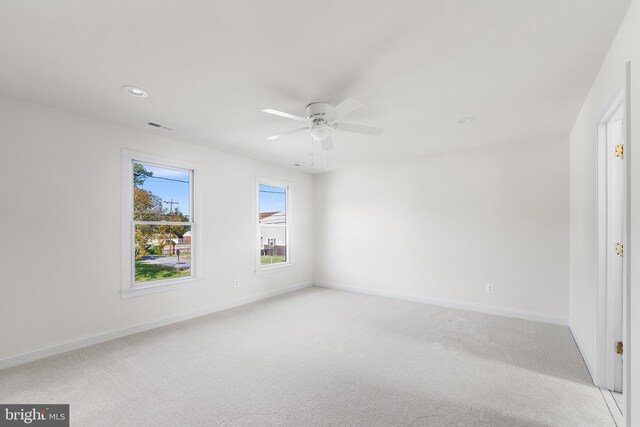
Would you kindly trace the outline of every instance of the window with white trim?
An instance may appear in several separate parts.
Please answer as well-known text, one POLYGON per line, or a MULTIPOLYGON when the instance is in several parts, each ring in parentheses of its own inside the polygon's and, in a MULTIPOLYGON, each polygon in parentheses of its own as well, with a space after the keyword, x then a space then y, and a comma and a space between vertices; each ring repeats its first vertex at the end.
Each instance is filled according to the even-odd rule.
POLYGON ((195 170, 182 163, 143 154, 124 151, 123 160, 123 179, 124 193, 123 214, 123 293, 147 290, 139 293, 149 293, 150 288, 160 288, 166 290, 185 286, 184 282, 195 278, 196 245, 198 241, 194 211, 194 184, 195 170))
POLYGON ((258 180, 257 185, 258 200, 257 225, 258 234, 257 265, 258 270, 288 265, 290 264, 289 243, 290 235, 289 231, 290 221, 289 209, 290 203, 290 189, 287 184, 266 180, 258 180))

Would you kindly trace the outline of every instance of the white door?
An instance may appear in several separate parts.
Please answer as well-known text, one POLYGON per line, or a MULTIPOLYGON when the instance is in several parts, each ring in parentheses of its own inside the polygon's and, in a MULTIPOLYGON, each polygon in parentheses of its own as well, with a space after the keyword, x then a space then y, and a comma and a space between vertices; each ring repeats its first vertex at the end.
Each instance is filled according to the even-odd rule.
POLYGON ((614 391, 622 392, 623 378, 623 355, 618 353, 616 343, 622 341, 623 333, 623 280, 625 220, 626 211, 625 206, 626 182, 624 148, 624 110, 622 105, 607 123, 607 258, 607 331, 609 351, 607 352, 609 373, 608 378, 613 379, 609 384, 609 388, 614 391))

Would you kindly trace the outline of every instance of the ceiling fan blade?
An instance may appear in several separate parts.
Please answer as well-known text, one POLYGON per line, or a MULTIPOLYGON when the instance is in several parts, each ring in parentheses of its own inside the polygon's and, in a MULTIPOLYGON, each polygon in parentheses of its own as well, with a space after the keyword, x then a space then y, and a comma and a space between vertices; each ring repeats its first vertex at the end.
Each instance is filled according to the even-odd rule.
POLYGON ((279 138, 283 136, 289 135, 301 132, 309 129, 309 127, 302 127, 304 128, 299 128, 279 133, 266 138, 266 139, 271 140, 279 138))
POLYGON ((383 133, 383 129, 374 127, 354 124, 344 123, 335 123, 335 129, 350 132, 363 134, 367 135, 378 136, 383 133))
POLYGON ((262 111, 266 113, 275 115, 295 120, 305 122, 307 121, 307 118, 305 118, 276 110, 270 109, 263 109, 262 111))
POLYGON ((332 120, 336 120, 350 113, 359 108, 363 105, 361 102, 356 100, 352 98, 347 98, 339 104, 334 107, 329 114, 330 114, 332 120))
POLYGON ((326 151, 334 148, 334 146, 333 141, 331 135, 323 140, 321 140, 322 149, 326 151))

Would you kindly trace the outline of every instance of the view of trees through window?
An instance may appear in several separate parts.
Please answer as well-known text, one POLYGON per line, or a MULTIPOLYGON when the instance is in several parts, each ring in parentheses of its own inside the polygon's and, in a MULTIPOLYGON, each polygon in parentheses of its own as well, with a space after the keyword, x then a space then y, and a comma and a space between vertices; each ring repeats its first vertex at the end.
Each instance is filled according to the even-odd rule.
POLYGON ((191 171, 162 167, 133 161, 133 210, 135 265, 135 283, 191 276, 192 225, 191 220, 191 171))
POLYGON ((259 247, 260 255, 260 265, 264 266, 274 264, 283 263, 287 262, 288 253, 287 248, 287 188, 259 184, 259 217, 260 239, 259 247))

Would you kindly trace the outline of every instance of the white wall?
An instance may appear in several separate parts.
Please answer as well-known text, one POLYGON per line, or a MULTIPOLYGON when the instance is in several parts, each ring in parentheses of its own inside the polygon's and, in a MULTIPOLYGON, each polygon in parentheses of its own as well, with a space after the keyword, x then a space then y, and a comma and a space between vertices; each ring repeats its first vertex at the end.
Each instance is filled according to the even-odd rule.
POLYGON ((0 300, 0 359, 82 337, 120 329, 242 299, 312 281, 312 176, 201 147, 28 103, 0 97, 0 218, 2 237, 0 248, 1 295, 0 300), (123 147, 167 157, 196 162, 202 166, 201 187, 204 280, 200 286, 164 293, 121 299, 121 151, 123 147), (295 221, 292 225, 293 268, 275 273, 255 275, 256 221, 255 175, 291 182, 294 189, 292 203, 295 221), (241 286, 235 289, 233 280, 241 279, 241 286))
POLYGON ((568 310, 568 137, 556 137, 447 153, 414 160, 339 171, 317 177, 315 183, 316 281, 336 286, 359 288, 371 292, 409 296, 425 300, 438 299, 476 306, 490 306, 505 310, 533 313, 548 320, 567 321, 568 310), (484 290, 487 283, 495 284, 495 293, 489 294, 484 290))
POLYGON ((631 60, 631 140, 627 144, 625 151, 630 169, 631 198, 630 203, 631 212, 630 239, 625 248, 625 254, 628 258, 631 280, 630 309, 630 341, 625 344, 625 353, 631 367, 631 425, 640 425, 640 346, 640 192, 640 150, 638 146, 638 130, 640 126, 640 48, 640 4, 637 0, 632 3, 575 123, 570 137, 571 167, 571 219, 570 242, 571 253, 570 264, 570 322, 578 338, 583 344, 583 353, 595 363, 596 357, 597 315, 596 241, 596 129, 599 116, 615 91, 618 83, 624 76, 626 62, 631 60))

